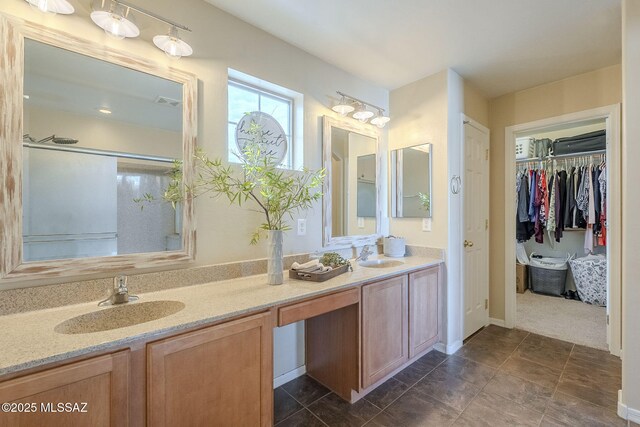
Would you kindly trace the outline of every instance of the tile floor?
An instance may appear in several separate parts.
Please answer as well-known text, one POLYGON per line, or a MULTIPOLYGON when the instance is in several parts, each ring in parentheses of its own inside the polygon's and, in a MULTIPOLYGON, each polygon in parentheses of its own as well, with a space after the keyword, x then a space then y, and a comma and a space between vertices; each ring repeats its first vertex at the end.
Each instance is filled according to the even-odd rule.
POLYGON ((391 427, 414 426, 626 426, 627 422, 616 416, 617 391, 621 386, 621 361, 605 352, 515 329, 511 330, 491 325, 475 335, 454 355, 449 356, 433 350, 384 383, 354 405, 350 405, 307 376, 300 377, 276 389, 274 398, 275 410, 275 422, 278 427, 299 426, 387 426, 391 427))

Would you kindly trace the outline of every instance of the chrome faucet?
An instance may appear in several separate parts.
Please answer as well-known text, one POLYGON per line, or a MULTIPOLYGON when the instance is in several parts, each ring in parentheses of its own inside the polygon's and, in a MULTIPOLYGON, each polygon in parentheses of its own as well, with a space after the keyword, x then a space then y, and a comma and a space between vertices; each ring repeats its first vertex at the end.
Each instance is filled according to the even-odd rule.
POLYGON ((355 261, 367 261, 368 257, 374 253, 374 252, 369 249, 369 245, 365 245, 362 250, 360 254, 356 259, 355 261))
POLYGON ((106 299, 98 303, 98 306, 113 305, 122 304, 126 303, 130 301, 134 301, 139 299, 139 297, 134 295, 129 295, 127 285, 127 276, 122 275, 114 277, 114 282, 113 291, 111 295, 106 299))

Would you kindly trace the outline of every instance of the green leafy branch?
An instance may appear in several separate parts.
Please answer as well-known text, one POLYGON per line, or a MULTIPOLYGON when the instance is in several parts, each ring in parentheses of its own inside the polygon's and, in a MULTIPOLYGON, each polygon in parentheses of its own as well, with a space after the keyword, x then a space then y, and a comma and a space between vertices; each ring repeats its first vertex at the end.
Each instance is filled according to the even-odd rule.
POLYGON ((421 207, 426 211, 429 212, 430 210, 430 205, 431 201, 430 196, 431 195, 420 192, 418 192, 417 195, 419 199, 421 207))
MULTIPOLYGON (((198 197, 204 194, 209 194, 213 197, 226 197, 230 203, 240 206, 247 204, 253 205, 253 210, 264 214, 265 220, 252 235, 251 244, 255 244, 260 240, 262 230, 290 230, 287 219, 293 219, 293 213, 311 208, 315 202, 321 199, 323 192, 317 191, 322 186, 326 173, 324 169, 314 172, 305 168, 301 171, 286 171, 278 168, 277 159, 265 153, 260 124, 251 123, 249 132, 252 137, 245 145, 240 156, 241 175, 230 165, 225 166, 220 158, 210 159, 202 148, 197 148, 194 155, 195 165, 195 176, 192 184, 188 185, 183 182, 182 162, 175 163, 170 175, 172 180, 162 196, 165 201, 171 202, 174 207, 185 199, 198 197)), ((154 196, 145 194, 135 201, 142 203, 154 201, 154 196)))

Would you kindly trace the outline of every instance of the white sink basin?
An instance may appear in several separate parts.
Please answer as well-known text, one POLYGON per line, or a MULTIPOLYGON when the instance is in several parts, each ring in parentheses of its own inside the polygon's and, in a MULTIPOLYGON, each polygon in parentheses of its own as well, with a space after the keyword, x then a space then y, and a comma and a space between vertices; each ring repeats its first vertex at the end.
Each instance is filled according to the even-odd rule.
POLYGON ((165 300, 136 303, 127 303, 122 305, 118 305, 105 309, 100 309, 89 313, 74 317, 58 324, 54 329, 56 333, 67 334, 81 334, 111 330, 143 323, 163 318, 178 312, 185 308, 184 303, 177 301, 165 300))
POLYGON ((387 268, 399 266, 405 263, 397 260, 382 259, 372 260, 358 262, 360 266, 368 268, 387 268))

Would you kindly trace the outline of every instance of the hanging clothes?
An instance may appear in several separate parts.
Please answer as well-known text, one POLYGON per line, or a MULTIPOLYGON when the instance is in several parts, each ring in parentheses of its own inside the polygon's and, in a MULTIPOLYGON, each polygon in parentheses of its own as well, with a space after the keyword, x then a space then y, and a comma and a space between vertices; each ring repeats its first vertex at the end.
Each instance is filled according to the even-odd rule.
POLYGON ((564 207, 567 202, 567 193, 566 189, 567 179, 567 172, 563 170, 557 173, 555 181, 556 207, 556 221, 555 238, 556 242, 559 242, 563 236, 563 232, 565 228, 564 216, 563 214, 565 210, 564 207))
POLYGON ((566 167, 558 167, 555 160, 552 165, 540 165, 540 169, 525 169, 518 172, 516 178, 516 237, 519 242, 527 241, 534 236, 537 243, 544 243, 544 235, 546 230, 550 239, 560 242, 568 228, 585 228, 584 251, 592 254, 597 247, 606 245, 606 163, 566 167))

